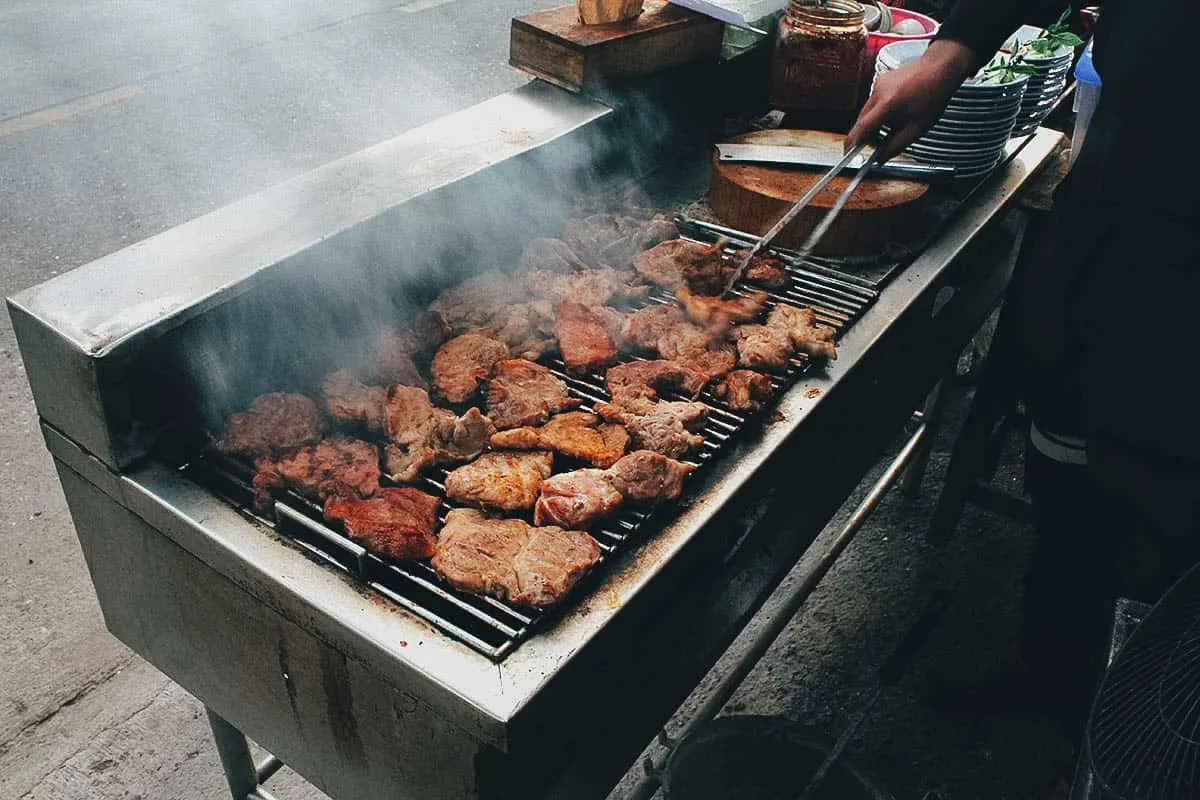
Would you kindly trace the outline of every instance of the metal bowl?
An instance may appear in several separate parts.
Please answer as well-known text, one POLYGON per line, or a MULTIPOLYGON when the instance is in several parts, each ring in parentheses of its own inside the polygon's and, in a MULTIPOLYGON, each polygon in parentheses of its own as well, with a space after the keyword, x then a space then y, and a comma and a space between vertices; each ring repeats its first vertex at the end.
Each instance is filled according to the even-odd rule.
MULTIPOLYGON (((670 756, 661 775, 664 796, 670 800, 794 800, 831 750, 821 734, 779 717, 761 716, 729 716, 713 720, 679 743, 670 756)), ((893 796, 880 789, 843 758, 834 765, 812 795, 813 800, 894 800, 893 796)))

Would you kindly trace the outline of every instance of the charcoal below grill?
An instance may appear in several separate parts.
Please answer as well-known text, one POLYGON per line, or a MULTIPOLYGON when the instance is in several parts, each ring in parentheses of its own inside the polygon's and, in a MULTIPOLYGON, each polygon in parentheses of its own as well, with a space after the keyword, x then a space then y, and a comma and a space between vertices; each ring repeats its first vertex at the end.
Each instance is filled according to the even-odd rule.
MULTIPOLYGON (((557 611, 520 608, 493 598, 472 595, 452 589, 442 581, 428 564, 420 562, 395 563, 369 553, 324 522, 320 507, 291 492, 274 504, 274 519, 263 518, 251 512, 250 465, 210 454, 194 452, 183 467, 186 475, 212 489, 244 513, 298 545, 313 558, 339 570, 363 585, 494 661, 500 661, 557 611)), ((813 308, 819 321, 843 332, 871 305, 878 293, 854 277, 823 268, 818 271, 786 262, 790 285, 783 291, 769 293, 768 307, 782 303, 813 308)), ((649 512, 628 507, 590 532, 603 551, 599 562, 557 609, 569 607, 574 599, 590 591, 612 557, 636 541, 651 537, 671 516, 674 505, 670 502, 649 512)), ((705 390, 698 399, 711 410, 702 434, 706 442, 685 461, 697 468, 685 481, 685 499, 704 479, 704 468, 719 457, 753 418, 735 413, 705 390)), ((567 384, 570 394, 582 401, 581 410, 591 411, 595 403, 610 400, 601 374, 569 375, 561 358, 543 358, 541 362, 567 384)), ((785 375, 770 376, 777 394, 793 383, 812 365, 807 355, 794 356, 785 375)), ((438 469, 426 477, 422 488, 444 498, 445 469, 438 469)), ((648 303, 674 303, 671 295, 658 291, 646 299, 648 303)), ((691 232, 697 240, 705 241, 705 231, 691 232)), ((443 501, 441 521, 451 506, 443 501)), ((667 395, 665 399, 689 399, 667 395)))

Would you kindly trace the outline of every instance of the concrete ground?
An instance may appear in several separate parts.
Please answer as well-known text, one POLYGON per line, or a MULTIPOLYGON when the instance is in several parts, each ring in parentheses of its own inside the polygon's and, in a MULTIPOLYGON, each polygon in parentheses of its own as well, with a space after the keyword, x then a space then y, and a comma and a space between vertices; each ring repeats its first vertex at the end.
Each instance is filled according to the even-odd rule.
MULTIPOLYGON (((249 0, 236 4, 204 0, 183 4, 9 1, 0 10, 0 295, 8 295, 226 203, 524 82, 525 77, 505 66, 508 18, 556 0, 249 0)), ((1001 657, 1012 638, 1020 568, 1028 550, 1029 531, 993 516, 969 509, 955 543, 938 550, 924 544, 923 530, 945 461, 946 437, 940 438, 922 496, 913 502, 893 493, 736 697, 730 712, 780 714, 837 732, 866 696, 879 662, 937 582, 959 585, 955 603, 908 680, 882 697, 851 752, 900 798, 1034 798, 1062 756, 1062 736, 1036 719, 1014 716, 977 726, 935 714, 920 700, 930 680, 947 666, 960 671, 1001 657)), ((7 316, 0 323, 0 624, 0 799, 160 797, 189 800, 224 796, 223 780, 200 704, 106 633, 52 464, 45 450, 7 316)), ((286 769, 270 786, 282 799, 322 796, 286 769)), ((1004 480, 1014 480, 1014 452, 1005 459, 1004 480)))

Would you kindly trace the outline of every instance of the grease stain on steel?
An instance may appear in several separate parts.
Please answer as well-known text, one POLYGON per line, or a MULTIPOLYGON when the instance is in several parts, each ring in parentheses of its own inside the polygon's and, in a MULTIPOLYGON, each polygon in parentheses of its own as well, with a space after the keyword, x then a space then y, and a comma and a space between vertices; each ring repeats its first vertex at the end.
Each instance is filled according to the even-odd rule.
POLYGON ((364 751, 354 711, 353 695, 345 656, 332 648, 322 647, 320 651, 322 686, 325 694, 327 715, 334 734, 334 743, 339 755, 349 762, 360 763, 364 762, 364 751))

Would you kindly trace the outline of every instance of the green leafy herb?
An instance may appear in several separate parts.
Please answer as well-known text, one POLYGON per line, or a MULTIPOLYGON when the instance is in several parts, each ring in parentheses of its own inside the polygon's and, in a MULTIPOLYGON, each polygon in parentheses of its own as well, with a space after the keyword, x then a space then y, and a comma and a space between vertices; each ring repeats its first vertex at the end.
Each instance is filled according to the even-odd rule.
POLYGON ((1021 75, 1036 75, 1037 71, 1033 66, 1023 63, 1018 56, 1008 56, 998 55, 976 75, 976 82, 983 84, 997 84, 1001 85, 1013 82, 1021 75))
POLYGON ((1038 36, 1017 49, 1017 55, 1043 58, 1053 56, 1063 47, 1073 48, 1083 44, 1083 40, 1071 31, 1068 20, 1070 16, 1071 8, 1067 7, 1057 21, 1043 30, 1038 36))

